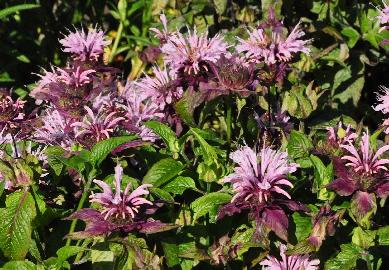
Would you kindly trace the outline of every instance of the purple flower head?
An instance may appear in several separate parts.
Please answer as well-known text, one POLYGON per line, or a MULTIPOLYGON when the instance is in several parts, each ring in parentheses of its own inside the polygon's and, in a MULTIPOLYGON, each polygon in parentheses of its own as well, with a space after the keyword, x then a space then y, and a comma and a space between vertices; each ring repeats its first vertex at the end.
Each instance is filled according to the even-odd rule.
POLYGON ((206 62, 216 63, 222 54, 226 54, 228 46, 218 34, 212 38, 207 38, 208 32, 198 34, 196 28, 192 31, 189 30, 187 36, 179 32, 175 32, 162 47, 161 50, 164 55, 164 61, 176 71, 182 71, 187 74, 192 75, 197 75, 202 68, 208 70, 206 62))
POLYGON ((311 260, 309 255, 293 255, 287 256, 285 253, 287 248, 284 244, 280 244, 280 252, 281 260, 273 256, 269 255, 260 264, 263 270, 318 270, 320 262, 318 259, 311 260))
POLYGON ((64 83, 69 86, 72 86, 77 88, 82 87, 88 84, 92 81, 90 74, 92 74, 96 72, 95 70, 91 69, 81 70, 83 69, 79 66, 73 68, 63 69, 58 68, 59 73, 58 80, 64 83))
POLYGON ((231 159, 239 166, 234 168, 234 173, 224 178, 224 182, 231 182, 236 195, 233 197, 232 202, 240 198, 246 200, 253 200, 260 204, 269 200, 273 194, 280 194, 290 199, 290 195, 284 190, 283 186, 293 187, 292 183, 286 178, 286 174, 291 173, 296 171, 298 164, 290 163, 287 159, 287 153, 273 150, 269 147, 263 148, 259 154, 258 154, 250 148, 245 146, 231 154, 231 159))
POLYGON ((137 134, 145 141, 154 141, 157 137, 149 128, 143 125, 143 123, 152 120, 160 120, 165 116, 160 111, 158 105, 151 100, 149 96, 138 88, 132 83, 128 82, 126 85, 125 95, 126 103, 124 107, 125 115, 125 120, 123 126, 129 131, 133 133, 137 134))
POLYGON ((121 183, 123 175, 123 169, 119 163, 115 168, 115 194, 112 190, 108 184, 102 181, 98 180, 92 181, 103 189, 103 193, 95 193, 90 196, 90 201, 100 204, 103 208, 101 212, 104 216, 105 221, 106 220, 111 217, 125 219, 129 217, 132 221, 139 212, 139 207, 145 204, 153 205, 153 203, 141 197, 150 193, 147 189, 148 188, 153 186, 149 184, 145 184, 140 186, 130 193, 130 188, 131 184, 128 184, 123 193, 121 190, 121 183))
POLYGON ((298 164, 288 162, 287 153, 273 150, 269 147, 263 148, 258 154, 249 147, 245 146, 231 154, 231 159, 238 165, 229 176, 225 177, 223 181, 232 183, 232 187, 236 194, 232 199, 230 203, 220 208, 218 215, 219 219, 227 215, 232 215, 248 209, 252 218, 255 219, 257 226, 256 234, 264 238, 270 229, 273 231, 282 239, 287 240, 288 219, 284 211, 280 206, 283 205, 289 207, 292 211, 301 210, 305 210, 305 208, 296 202, 290 200, 290 196, 288 192, 284 190, 285 186, 293 187, 292 183, 287 179, 286 174, 291 173, 296 171, 298 164))
POLYGON ((307 46, 311 40, 305 40, 301 39, 305 34, 300 28, 300 23, 297 24, 287 37, 280 26, 273 27, 274 23, 270 24, 265 24, 256 28, 252 28, 248 31, 249 37, 246 41, 238 37, 237 38, 240 43, 237 46, 237 53, 245 52, 247 58, 254 62, 259 62, 263 61, 268 65, 273 65, 277 63, 283 63, 288 62, 292 59, 293 55, 299 52, 309 54, 310 50, 307 46))
POLYGON ((101 57, 104 52, 104 47, 110 44, 110 41, 105 39, 103 31, 96 28, 94 29, 90 29, 86 33, 84 29, 78 30, 77 29, 73 32, 69 31, 69 34, 64 37, 60 42, 64 48, 63 51, 72 54, 73 59, 81 61, 97 61, 101 57))
POLYGON ((389 113, 389 89, 383 86, 381 88, 383 94, 379 94, 378 92, 377 99, 377 100, 381 103, 374 107, 373 108, 374 110, 383 112, 385 114, 389 113))
POLYGON ((84 108, 87 114, 82 121, 72 123, 70 127, 73 127, 75 132, 75 136, 83 145, 90 146, 99 141, 109 138, 112 133, 114 132, 120 121, 124 120, 124 117, 116 117, 116 112, 112 112, 107 114, 104 107, 102 107, 98 110, 96 114, 89 107, 85 106, 84 108))
POLYGON ((6 126, 10 127, 14 127, 14 122, 21 120, 24 118, 24 112, 23 114, 24 104, 26 102, 19 99, 18 98, 15 102, 10 96, 6 95, 0 95, 0 128, 2 128, 6 126))
POLYGON ((328 132, 327 133, 328 140, 331 145, 335 147, 339 147, 343 144, 349 143, 353 143, 357 137, 357 134, 352 131, 352 129, 351 125, 348 125, 346 129, 343 128, 343 123, 339 122, 337 127, 331 127, 327 128, 328 132))
POLYGON ((70 125, 75 121, 71 118, 67 118, 63 116, 56 110, 51 108, 46 110, 43 116, 41 117, 43 125, 35 129, 35 132, 33 136, 33 139, 38 142, 43 143, 47 145, 58 145, 62 147, 67 150, 70 150, 71 146, 74 144, 75 140, 74 136, 73 129, 70 125))
POLYGON ((160 15, 160 19, 162 23, 163 28, 164 29, 160 30, 156 28, 150 28, 150 31, 154 32, 156 37, 160 39, 160 43, 163 44, 167 42, 171 35, 168 30, 167 27, 167 19, 164 13, 161 13, 160 15))
POLYGON ((147 75, 134 84, 140 88, 145 95, 150 97, 152 101, 159 105, 160 109, 164 109, 167 104, 171 104, 181 98, 183 93, 182 87, 178 87, 176 82, 177 76, 175 72, 173 72, 167 68, 163 69, 163 70, 156 66, 157 67, 153 67, 153 72, 154 76, 153 78, 147 75))
POLYGON ((379 16, 378 14, 377 18, 382 26, 383 24, 383 26, 380 30, 380 31, 388 29, 387 23, 388 25, 389 21, 389 5, 383 1, 383 8, 381 8, 377 7, 377 8, 379 12, 379 16))
POLYGON ((387 171, 386 165, 389 164, 389 159, 379 159, 380 156, 385 152, 389 150, 389 144, 382 147, 375 153, 370 147, 369 137, 368 133, 364 133, 358 150, 350 141, 340 147, 344 148, 350 155, 343 156, 342 159, 347 161, 346 166, 352 167, 355 172, 365 175, 372 175, 380 172, 381 171, 387 171))
POLYGON ((328 185, 327 188, 333 190, 341 196, 348 196, 353 195, 351 202, 354 207, 351 209, 356 213, 358 222, 363 222, 363 215, 368 214, 370 210, 374 209, 375 201, 375 195, 382 198, 389 196, 389 177, 387 165, 389 163, 389 159, 380 158, 385 152, 389 150, 389 144, 378 149, 376 152, 370 148, 369 135, 364 133, 358 150, 353 144, 344 145, 340 146, 345 149, 349 154, 341 158, 335 158, 333 161, 335 172, 337 178, 328 185))
POLYGON ((210 65, 214 74, 216 75, 217 82, 213 82, 209 83, 209 90, 215 91, 220 93, 218 94, 228 94, 231 92, 239 93, 244 95, 248 95, 251 89, 251 85, 253 81, 254 73, 253 64, 247 64, 245 60, 240 58, 237 54, 233 55, 221 55, 219 59, 216 64, 211 63, 210 65))

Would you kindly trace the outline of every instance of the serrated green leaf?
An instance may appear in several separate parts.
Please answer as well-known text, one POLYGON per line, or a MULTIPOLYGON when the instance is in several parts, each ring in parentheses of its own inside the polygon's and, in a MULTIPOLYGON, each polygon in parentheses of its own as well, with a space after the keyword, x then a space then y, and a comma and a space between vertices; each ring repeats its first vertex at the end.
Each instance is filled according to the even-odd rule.
POLYGON ((164 124, 159 122, 153 121, 149 121, 143 124, 153 130, 153 132, 157 134, 165 143, 166 145, 172 153, 174 153, 178 152, 177 136, 176 135, 171 129, 171 128, 164 124))
POLYGON ((178 176, 173 180, 164 186, 162 189, 168 192, 179 195, 182 195, 184 191, 188 189, 197 190, 195 183, 193 179, 189 177, 178 176))
POLYGON ((0 224, 0 247, 6 257, 15 260, 22 260, 26 255, 30 247, 31 242, 32 222, 36 214, 34 202, 32 195, 26 190, 20 190, 22 191, 17 191, 6 197, 6 208, 0 208, 0 216, 2 217, 2 221, 0 224))
POLYGON ((378 229, 377 232, 378 244, 381 245, 389 245, 389 226, 385 226, 383 227, 378 229))
POLYGON ((361 257, 361 253, 363 252, 363 249, 355 245, 350 243, 351 244, 342 244, 341 247, 341 252, 338 253, 336 257, 331 259, 326 262, 324 270, 338 270, 340 269, 345 270, 349 270, 353 269, 356 265, 357 260, 361 257))
POLYGON ((197 128, 191 128, 190 132, 194 135, 195 139, 199 142, 204 160, 207 165, 212 165, 212 164, 217 162, 217 154, 215 148, 208 144, 204 139, 199 133, 197 128))
POLYGON ((292 130, 290 136, 289 142, 287 146, 288 154, 295 159, 309 156, 309 152, 313 145, 311 141, 304 133, 294 130, 292 130))
POLYGON ((166 191, 162 189, 154 187, 153 187, 149 189, 151 194, 159 198, 160 199, 170 202, 174 202, 174 198, 166 191))
POLYGON ((352 242, 353 243, 358 246, 362 247, 363 249, 367 249, 372 246, 374 245, 374 240, 376 235, 376 231, 364 230, 360 227, 356 227, 353 231, 352 242))
POLYGON ((295 235, 298 242, 299 242, 306 238, 310 235, 312 228, 312 224, 311 219, 309 216, 305 216, 299 213, 300 212, 296 212, 292 215, 295 225, 296 229, 295 230, 295 235))
POLYGON ((349 26, 348 26, 344 28, 343 28, 341 32, 342 35, 346 37, 347 37, 347 45, 351 48, 353 48, 358 41, 360 37, 360 35, 358 31, 353 28, 349 26))
POLYGON ((64 246, 57 250, 56 254, 61 261, 64 261, 73 256, 78 254, 80 252, 84 251, 85 248, 81 246, 64 246))
POLYGON ((159 161, 154 164, 149 170, 144 177, 142 182, 145 184, 152 184, 154 188, 155 187, 159 187, 167 182, 180 173, 184 167, 182 163, 171 158, 167 158, 159 161))
POLYGON ((90 155, 90 161, 93 166, 98 167, 114 149, 123 144, 133 140, 137 137, 135 136, 123 136, 119 137, 115 137, 104 140, 99 142, 92 147, 90 155))
POLYGON ((195 221, 199 218, 211 212, 214 213, 218 210, 219 205, 225 203, 230 202, 232 196, 230 194, 218 192, 213 192, 215 193, 210 193, 203 196, 197 199, 191 203, 191 208, 194 212, 194 215, 193 220, 195 221))
POLYGON ((45 268, 36 265, 33 263, 27 260, 23 261, 10 261, 3 265, 2 270, 42 270, 45 268))

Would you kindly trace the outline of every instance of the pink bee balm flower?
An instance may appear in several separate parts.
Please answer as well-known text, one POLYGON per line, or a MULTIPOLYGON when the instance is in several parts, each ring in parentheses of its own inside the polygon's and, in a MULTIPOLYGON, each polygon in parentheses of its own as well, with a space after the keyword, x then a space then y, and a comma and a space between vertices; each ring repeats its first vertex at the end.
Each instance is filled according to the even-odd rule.
POLYGON ((350 153, 350 155, 343 156, 342 159, 347 161, 346 166, 352 167, 355 172, 360 173, 366 175, 371 175, 377 173, 381 171, 387 171, 386 164, 389 164, 389 159, 379 159, 380 156, 385 152, 389 150, 389 145, 386 145, 380 148, 376 153, 370 148, 369 137, 368 133, 364 133, 360 145, 360 149, 356 149, 356 147, 350 142, 347 144, 340 146, 350 153))
POLYGON ((152 120, 161 120, 164 116, 160 111, 158 105, 151 100, 146 93, 135 87, 133 83, 128 82, 126 85, 125 95, 126 103, 124 107, 125 113, 125 121, 122 125, 129 131, 137 134, 145 141, 154 141, 157 137, 149 128, 143 125, 143 123, 152 120))
POLYGON ((128 217, 134 219, 139 211, 139 207, 145 204, 152 205, 154 204, 141 196, 149 194, 148 188, 153 186, 150 184, 144 184, 140 186, 130 193, 130 184, 128 184, 123 193, 121 190, 121 183, 123 175, 123 169, 119 163, 115 168, 115 194, 112 190, 110 186, 106 183, 102 181, 98 180, 92 181, 103 189, 103 193, 95 193, 90 196, 90 202, 94 202, 98 203, 102 205, 103 209, 101 213, 104 217, 105 220, 112 216, 116 218, 120 218, 125 219, 128 217))
POLYGON ((276 193, 281 194, 290 199, 290 195, 284 190, 282 186, 286 186, 293 187, 292 183, 286 179, 286 174, 291 173, 296 171, 298 164, 288 162, 287 157, 287 153, 273 150, 269 147, 263 148, 259 154, 258 154, 250 148, 245 146, 231 154, 231 159, 240 166, 234 168, 234 173, 224 178, 224 182, 231 182, 236 193, 232 200, 233 202, 239 198, 244 198, 244 200, 257 199, 259 204, 268 201, 272 193, 276 193))
POLYGON ((162 31, 156 28, 150 28, 150 31, 154 32, 156 37, 160 39, 161 43, 161 44, 166 43, 166 42, 169 38, 171 34, 169 32, 167 28, 167 20, 165 14, 161 13, 163 14, 160 14, 160 20, 162 23, 163 29, 162 31))
POLYGON ((69 150, 74 143, 74 138, 73 129, 70 125, 75 121, 71 118, 66 118, 60 114, 57 110, 52 109, 48 109, 42 117, 42 121, 43 125, 35 130, 33 137, 34 140, 48 145, 59 145, 65 149, 69 150))
POLYGON ((381 103, 376 106, 372 108, 377 111, 381 111, 385 114, 389 113, 389 89, 383 86, 382 85, 381 89, 383 93, 381 96, 380 93, 377 97, 377 100, 381 103))
POLYGON ((122 117, 116 117, 116 112, 112 112, 107 114, 103 106, 102 108, 101 106, 96 115, 89 107, 85 106, 84 108, 87 113, 82 122, 76 122, 71 124, 75 131, 75 137, 80 138, 82 142, 85 137, 91 136, 94 140, 96 142, 109 138, 114 131, 120 121, 125 119, 122 117))
POLYGON ((61 38, 60 42, 64 48, 63 51, 66 52, 71 53, 73 58, 80 61, 97 61, 101 57, 104 52, 104 47, 110 44, 110 41, 106 40, 104 36, 104 32, 98 29, 89 29, 87 33, 83 30, 75 30, 75 32, 71 32, 62 39, 61 38))
POLYGON ((4 127, 5 126, 12 126, 12 122, 16 121, 21 120, 25 117, 24 116, 23 110, 25 101, 18 99, 15 102, 10 96, 6 95, 0 95, 0 128, 4 127))
POLYGON ((179 32, 174 33, 162 47, 161 50, 164 55, 165 64, 166 63, 176 70, 181 70, 187 74, 198 74, 201 68, 207 69, 205 62, 209 61, 215 64, 222 54, 226 54, 228 46, 219 35, 217 35, 209 39, 207 38, 208 32, 198 34, 195 28, 194 31, 190 31, 185 36, 179 32))
POLYGON ((384 5, 382 9, 381 8, 377 8, 379 12, 379 15, 377 17, 381 25, 384 25, 380 30, 380 31, 384 30, 388 28, 388 26, 385 26, 385 24, 388 24, 389 22, 389 5, 383 1, 383 5, 384 5))
POLYGON ((269 255, 260 264, 263 270, 315 270, 319 269, 320 261, 317 259, 311 260, 309 255, 294 255, 288 256, 285 254, 286 248, 285 244, 280 244, 280 250, 281 260, 273 256, 269 255))
POLYGON ((59 80, 67 85, 77 87, 81 87, 91 82, 91 78, 90 75, 96 72, 95 70, 91 69, 82 70, 80 66, 76 67, 74 68, 76 69, 68 69, 66 70, 58 68, 58 72, 59 70, 60 74, 58 77, 59 80))
POLYGON ((237 38, 240 43, 236 46, 238 53, 245 52, 247 58, 254 62, 263 61, 268 65, 272 65, 278 63, 289 62, 295 53, 301 52, 309 54, 310 50, 307 46, 310 40, 304 40, 300 39, 306 34, 300 30, 300 23, 298 23, 289 35, 285 38, 280 27, 278 27, 268 33, 267 29, 259 28, 248 30, 249 37, 246 41, 238 37, 237 38))
POLYGON ((176 77, 177 77, 175 72, 172 72, 165 68, 163 70, 158 67, 154 67, 153 70, 154 76, 153 78, 147 75, 138 82, 134 82, 140 89, 156 103, 159 104, 162 110, 166 104, 170 104, 174 101, 178 100, 182 97, 183 91, 181 87, 177 87, 175 84, 176 77))

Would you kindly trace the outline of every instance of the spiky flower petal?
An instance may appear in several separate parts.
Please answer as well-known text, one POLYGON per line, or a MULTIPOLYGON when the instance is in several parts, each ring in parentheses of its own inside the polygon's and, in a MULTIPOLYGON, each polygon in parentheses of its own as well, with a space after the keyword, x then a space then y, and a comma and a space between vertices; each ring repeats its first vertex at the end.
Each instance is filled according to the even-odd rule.
POLYGON ((90 29, 85 33, 84 29, 80 30, 76 30, 73 32, 69 31, 68 35, 61 39, 60 42, 64 48, 63 51, 70 53, 75 60, 84 61, 97 61, 101 57, 104 52, 104 47, 110 44, 110 41, 106 40, 104 36, 104 32, 100 30, 95 28, 96 29, 90 29))
POLYGON ((280 252, 281 260, 273 256, 269 255, 260 264, 263 270, 315 270, 319 269, 320 261, 317 259, 311 260, 309 255, 293 255, 287 256, 285 253, 287 248, 284 244, 280 244, 280 252))
POLYGON ((288 62, 292 59, 293 55, 299 52, 309 54, 310 50, 307 46, 310 41, 301 39, 305 34, 300 28, 300 23, 295 26, 295 27, 290 34, 286 38, 279 26, 277 29, 265 29, 261 27, 248 29, 249 38, 246 40, 237 37, 239 43, 236 48, 238 53, 244 52, 247 58, 254 62, 264 61, 268 65, 272 65, 277 63, 288 62))
POLYGON ((224 182, 231 182, 236 193, 232 200, 233 201, 243 197, 245 201, 252 199, 256 200, 260 203, 268 201, 271 196, 275 193, 283 195, 290 199, 290 195, 283 189, 283 186, 293 187, 292 183, 286 178, 286 174, 296 171, 298 164, 290 163, 287 158, 287 153, 273 150, 269 147, 263 148, 259 154, 258 154, 250 148, 245 146, 231 154, 231 159, 239 166, 234 168, 234 173, 224 178, 224 182))
POLYGON ((99 203, 103 208, 101 213, 104 215, 104 219, 108 220, 107 219, 112 216, 123 219, 129 218, 134 219, 139 211, 139 207, 144 204, 151 205, 153 203, 141 197, 150 193, 147 189, 148 188, 153 186, 149 184, 144 184, 140 186, 130 193, 130 188, 131 184, 128 184, 123 193, 121 190, 121 183, 123 176, 123 169, 119 163, 115 168, 115 194, 112 190, 110 186, 106 183, 102 181, 98 180, 92 181, 103 189, 103 192, 99 193, 95 193, 90 196, 90 201, 93 202, 99 203))
POLYGON ((125 119, 122 117, 117 117, 115 112, 107 113, 104 107, 102 107, 95 113, 87 106, 83 107, 88 114, 83 118, 83 121, 76 122, 71 124, 75 131, 75 137, 81 139, 79 140, 84 141, 89 138, 96 142, 109 138, 114 131, 118 125, 118 123, 125 119))
POLYGON ((221 55, 226 53, 228 46, 218 34, 212 38, 207 37, 208 33, 207 32, 199 34, 195 28, 193 31, 189 30, 187 36, 179 32, 175 32, 162 47, 161 50, 164 55, 165 63, 171 66, 175 70, 181 70, 187 74, 195 75, 199 73, 201 68, 207 69, 205 64, 207 61, 215 63, 219 59, 221 55))
POLYGON ((346 166, 352 167, 355 172, 366 175, 372 175, 381 171, 386 171, 389 169, 385 166, 389 163, 389 159, 379 159, 380 156, 385 152, 389 150, 389 144, 382 147, 375 152, 370 147, 369 137, 368 133, 364 133, 361 140, 359 150, 350 142, 341 146, 344 149, 349 153, 349 155, 343 156, 342 159, 347 161, 346 166))

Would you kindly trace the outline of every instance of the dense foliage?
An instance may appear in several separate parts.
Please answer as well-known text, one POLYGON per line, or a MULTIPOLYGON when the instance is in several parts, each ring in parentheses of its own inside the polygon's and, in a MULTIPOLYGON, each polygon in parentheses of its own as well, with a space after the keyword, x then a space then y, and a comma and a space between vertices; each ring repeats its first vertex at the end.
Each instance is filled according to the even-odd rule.
POLYGON ((3 1, 0 5, 0 154, 0 265, 3 269, 260 269, 274 270, 357 269, 377 270, 389 268, 389 222, 387 197, 389 193, 389 90, 386 78, 389 35, 389 4, 364 1, 234 1, 225 0, 203 1, 120 0, 116 1, 39 1, 27 4, 19 1, 3 1))

